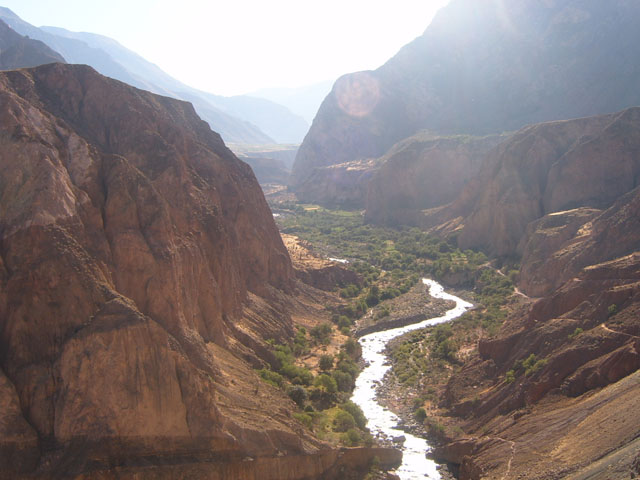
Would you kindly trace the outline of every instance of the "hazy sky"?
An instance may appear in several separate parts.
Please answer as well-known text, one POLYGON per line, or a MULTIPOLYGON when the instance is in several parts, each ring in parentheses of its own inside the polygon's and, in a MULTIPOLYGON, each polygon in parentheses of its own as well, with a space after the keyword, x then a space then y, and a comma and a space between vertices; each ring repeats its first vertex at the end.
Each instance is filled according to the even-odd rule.
POLYGON ((378 67, 397 52, 399 48, 421 34, 427 27, 436 11, 449 0, 327 0, 319 1, 297 0, 229 0, 225 1, 183 0, 0 0, 0 5, 8 7, 26 21, 36 26, 50 25, 77 31, 87 31, 111 37, 159 66, 168 73, 187 84, 213 93, 227 95, 246 93, 260 88, 301 86, 336 78, 345 73, 378 67))

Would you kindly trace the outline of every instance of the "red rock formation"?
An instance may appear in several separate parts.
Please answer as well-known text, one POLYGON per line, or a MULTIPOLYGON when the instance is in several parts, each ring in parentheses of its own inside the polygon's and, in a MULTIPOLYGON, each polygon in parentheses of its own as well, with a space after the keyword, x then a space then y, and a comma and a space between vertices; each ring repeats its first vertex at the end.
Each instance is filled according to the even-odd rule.
POLYGON ((468 363, 449 382, 445 401, 453 414, 465 417, 465 430, 478 437, 443 447, 439 455, 462 465, 460 478, 539 478, 573 478, 569 474, 589 471, 625 479, 633 462, 634 440, 640 431, 640 420, 626 413, 638 409, 640 356, 640 290, 639 213, 640 189, 636 188, 620 198, 604 212, 583 208, 545 217, 531 226, 526 244, 521 276, 524 286, 546 296, 533 303, 527 312, 511 315, 496 338, 482 340, 479 344, 479 357, 468 363), (538 364, 528 371, 518 365, 532 355, 538 364), (505 376, 510 369, 515 378, 510 383, 505 376), (487 386, 480 392, 473 387, 480 384, 487 386), (590 438, 588 447, 583 438, 590 438))
POLYGON ((55 64, 27 70, 0 73, 0 299, 0 466, 13 475, 113 477, 116 468, 126 477, 144 472, 154 478, 255 478, 264 466, 275 469, 269 478, 338 478, 330 469, 358 470, 374 454, 362 449, 360 462, 353 468, 341 460, 339 453, 316 441, 290 415, 292 405, 283 393, 261 385, 243 357, 257 364, 264 338, 286 338, 293 330, 283 306, 283 297, 292 287, 292 266, 256 179, 248 166, 238 161, 188 104, 141 91, 97 74, 90 67, 55 64))
POLYGON ((607 208, 621 195, 635 188, 640 177, 640 158, 637 154, 640 144, 640 109, 632 108, 618 113, 567 121, 546 123, 523 128, 489 154, 485 167, 452 204, 440 210, 426 213, 423 225, 437 227, 443 234, 455 234, 462 248, 482 248, 494 255, 502 256, 519 254, 518 246, 524 247, 526 241, 524 237, 529 223, 545 215, 578 207, 607 208))

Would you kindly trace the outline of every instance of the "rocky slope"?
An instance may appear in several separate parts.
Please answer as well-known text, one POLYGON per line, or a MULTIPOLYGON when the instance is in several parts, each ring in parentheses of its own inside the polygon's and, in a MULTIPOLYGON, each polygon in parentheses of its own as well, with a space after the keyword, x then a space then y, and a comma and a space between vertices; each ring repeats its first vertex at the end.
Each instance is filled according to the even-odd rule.
POLYGON ((636 188, 604 211, 578 210, 559 214, 565 221, 548 216, 533 225, 531 238, 525 248, 521 286, 533 286, 545 296, 508 319, 497 337, 479 342, 479 355, 467 363, 449 382, 445 404, 470 436, 439 448, 435 455, 461 465, 461 479, 518 478, 543 479, 578 478, 632 478, 637 473, 639 420, 633 413, 640 407, 640 326, 638 314, 640 306, 640 223, 640 189, 636 188))
POLYGON ((0 94, 3 103, 0 142, 0 400, 0 468, 14 478, 50 477, 115 478, 281 478, 343 478, 365 469, 375 453, 386 463, 397 460, 393 451, 358 449, 341 452, 316 441, 290 416, 294 405, 279 391, 261 383, 251 368, 270 360, 264 338, 286 339, 294 331, 285 307, 294 282, 291 263, 252 171, 238 161, 188 104, 145 92, 99 75, 89 67, 53 64, 31 69, 0 73, 0 94))
POLYGON ((367 184, 366 205, 366 220, 374 223, 390 225, 419 225, 423 210, 446 204, 454 200, 469 181, 477 176, 490 149, 507 138, 504 134, 484 137, 459 136, 439 137, 423 131, 398 143, 380 160, 380 167, 367 184))
POLYGON ((344 287, 350 284, 362 285, 362 278, 355 272, 348 269, 341 263, 324 258, 315 253, 309 243, 293 235, 286 234, 282 234, 283 241, 290 255, 296 276, 303 282, 321 290, 332 291, 339 287, 344 287))
POLYGON ((380 157, 395 143, 423 129, 442 134, 484 134, 515 130, 531 123, 601 114, 640 104, 640 93, 635 86, 640 78, 640 67, 636 60, 640 53, 640 34, 635 24, 640 14, 638 3, 619 0, 604 3, 596 0, 545 1, 521 0, 511 2, 462 0, 454 0, 438 13, 423 35, 402 49, 398 54, 377 70, 352 74, 339 79, 323 103, 299 151, 290 182, 295 192, 304 191, 315 168, 362 159, 380 157))
POLYGON ((0 70, 8 70, 25 67, 32 67, 44 64, 58 62, 65 62, 64 58, 59 54, 51 49, 42 42, 25 37, 17 33, 4 22, 0 19, 0 70))
POLYGON ((552 213, 557 215, 545 222, 559 221, 567 215, 556 213, 579 207, 604 208, 609 206, 621 195, 637 187, 640 176, 640 108, 631 108, 618 113, 573 120, 538 124, 524 128, 497 147, 488 155, 485 167, 452 204, 444 208, 428 212, 423 221, 424 226, 435 226, 443 233, 456 236, 459 245, 463 248, 481 248, 494 255, 505 256, 521 254, 529 236, 525 235, 531 222, 552 213))

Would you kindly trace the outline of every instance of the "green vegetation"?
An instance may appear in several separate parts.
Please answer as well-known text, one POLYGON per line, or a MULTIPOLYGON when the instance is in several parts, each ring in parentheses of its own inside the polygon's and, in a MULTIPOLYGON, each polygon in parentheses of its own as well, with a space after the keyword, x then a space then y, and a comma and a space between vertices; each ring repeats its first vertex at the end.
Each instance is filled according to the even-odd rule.
MULTIPOLYGON (((339 210, 329 210, 312 205, 280 204, 279 209, 288 209, 290 214, 276 219, 283 233, 292 234, 310 242, 318 252, 328 257, 348 258, 351 262, 346 266, 358 273, 363 279, 363 285, 347 284, 339 289, 340 297, 352 301, 340 314, 351 319, 358 318, 379 303, 406 293, 423 275, 442 280, 448 275, 461 273, 468 277, 469 283, 473 283, 473 276, 480 266, 487 263, 485 254, 469 250, 463 251, 416 228, 395 229, 364 224, 361 213, 339 210)), ((384 309, 380 318, 386 317, 384 309)), ((339 328, 345 328, 344 322, 339 328)))
POLYGON ((327 322, 321 324, 314 327, 310 330, 310 334, 316 344, 329 345, 333 328, 331 324, 327 322))
MULTIPOLYGON (((447 242, 414 228, 395 229, 365 224, 359 211, 328 210, 314 205, 280 204, 278 210, 288 209, 290 214, 279 217, 277 221, 282 232, 296 235, 312 244, 316 252, 325 257, 347 258, 351 262, 345 266, 359 274, 361 281, 338 286, 336 291, 347 303, 332 314, 332 322, 317 326, 301 335, 291 348, 295 355, 313 345, 329 345, 335 327, 347 335, 355 321, 375 305, 375 320, 381 320, 394 314, 389 307, 394 308, 394 302, 385 302, 408 292, 424 276, 445 282, 452 279, 473 289, 475 309, 453 322, 410 333, 390 347, 394 375, 400 384, 412 392, 411 398, 418 394, 414 408, 415 414, 433 434, 441 434, 445 428, 434 419, 427 418, 423 402, 435 400, 436 391, 429 383, 441 385, 458 369, 478 339, 496 335, 506 316, 508 298, 512 295, 520 267, 514 263, 501 265, 501 272, 492 267, 483 253, 460 249, 447 242)), ((319 436, 336 439, 346 445, 356 445, 366 441, 365 421, 361 423, 345 402, 353 388, 359 369, 355 362, 360 355, 358 342, 349 338, 336 357, 322 356, 319 365, 320 373, 308 384, 298 383, 307 388, 308 398, 303 401, 306 416, 301 419, 319 436)), ((520 374, 530 375, 542 368, 546 362, 535 357, 521 361, 520 368, 506 373, 505 381, 512 382, 520 374)), ((287 373, 281 371, 284 388, 291 380, 287 373)))
POLYGON ((583 333, 584 331, 582 328, 578 327, 574 330, 574 332, 568 335, 568 339, 571 340, 583 333))
POLYGON ((333 355, 325 354, 320 357, 319 362, 319 366, 320 370, 324 371, 328 371, 332 369, 334 363, 334 359, 333 355))
POLYGON ((368 444, 372 443, 372 439, 366 427, 366 419, 358 406, 349 401, 359 370, 357 362, 361 355, 361 345, 353 338, 348 338, 341 347, 337 355, 322 354, 318 362, 319 374, 314 376, 313 372, 301 364, 298 358, 308 352, 310 344, 322 345, 331 340, 332 325, 328 322, 308 330, 300 327, 290 344, 279 344, 268 340, 273 356, 272 368, 264 368, 257 371, 261 378, 267 383, 286 392, 289 397, 303 411, 295 413, 294 417, 321 438, 349 446, 368 444))
POLYGON ((618 310, 618 308, 616 304, 610 304, 608 308, 608 316, 610 317, 616 314, 618 310))

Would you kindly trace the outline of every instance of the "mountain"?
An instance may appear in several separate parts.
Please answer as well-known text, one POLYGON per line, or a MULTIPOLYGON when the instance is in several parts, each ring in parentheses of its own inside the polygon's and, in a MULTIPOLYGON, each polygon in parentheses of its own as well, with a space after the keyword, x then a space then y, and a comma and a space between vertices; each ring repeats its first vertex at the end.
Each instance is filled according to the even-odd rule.
POLYGON ((299 115, 294 114, 286 107, 266 99, 249 96, 239 96, 225 97, 208 94, 202 94, 206 99, 220 109, 259 126, 263 131, 278 143, 285 144, 300 144, 309 129, 309 123, 299 115))
POLYGON ((246 144, 272 144, 278 142, 300 141, 306 132, 308 126, 304 120, 292 114, 282 106, 259 99, 229 98, 214 95, 191 88, 168 75, 158 67, 110 38, 90 33, 72 32, 61 28, 49 27, 37 28, 25 22, 8 9, 0 7, 0 17, 19 33, 40 40, 56 51, 61 53, 69 63, 86 64, 92 66, 101 73, 129 84, 152 92, 192 102, 198 113, 214 129, 220 132, 227 142, 246 144), (257 120, 270 131, 276 133, 279 138, 274 140, 251 121, 257 120))
POLYGON ((272 88, 262 89, 248 94, 250 96, 264 98, 285 106, 291 111, 298 115, 302 116, 309 124, 311 124, 323 100, 331 90, 333 81, 325 81, 310 85, 294 88, 272 88))
POLYGON ((227 97, 210 94, 187 86, 169 76, 155 65, 150 63, 140 56, 127 49, 111 38, 95 34, 82 32, 71 32, 61 28, 44 26, 40 29, 57 36, 83 41, 91 47, 103 50, 135 77, 139 88, 144 88, 154 92, 189 100, 196 103, 206 102, 227 114, 255 125, 278 143, 300 143, 310 126, 303 119, 291 113, 286 107, 270 101, 246 96, 227 97))
POLYGON ((636 87, 640 79, 640 34, 635 24, 640 15, 640 4, 623 0, 610 2, 572 0, 540 2, 532 0, 500 1, 453 0, 440 10, 423 35, 401 49, 398 54, 377 70, 346 75, 338 80, 322 105, 298 153, 290 181, 293 191, 304 191, 314 168, 357 160, 381 157, 394 144, 420 130, 428 130, 437 134, 464 134, 481 135, 516 130, 527 124, 614 112, 640 103, 640 91, 636 87))
POLYGON ((281 185, 285 185, 288 179, 290 172, 282 161, 277 159, 256 157, 242 157, 242 160, 246 162, 252 169, 255 174, 258 181, 261 185, 274 183, 281 185))
MULTIPOLYGON (((505 318, 496 332, 480 339, 472 353, 458 360, 460 366, 448 381, 436 415, 454 420, 465 434, 456 438, 446 436, 433 452, 437 459, 458 465, 459 479, 502 478, 552 479, 631 478, 638 473, 640 420, 626 413, 639 409, 640 365, 640 283, 640 107, 632 107, 617 113, 530 125, 507 137, 479 140, 499 142, 495 145, 473 146, 479 139, 442 138, 423 142, 418 156, 411 151, 405 159, 401 149, 380 168, 376 178, 385 188, 379 196, 374 194, 376 208, 366 214, 388 224, 394 214, 449 238, 462 249, 475 248, 521 266, 517 276, 518 290, 504 309, 505 318), (474 159, 464 150, 467 144, 472 152, 486 152, 476 172, 451 203, 422 211, 411 203, 420 197, 403 185, 423 185, 425 195, 434 194, 439 201, 448 195, 438 190, 459 179, 441 171, 444 165, 474 159), (380 219, 379 209, 390 217, 380 219)), ((408 149, 417 143, 415 138, 405 144, 408 149)))
POLYGON ((17 33, 4 22, 0 19, 0 69, 4 70, 8 70, 26 67, 31 67, 54 62, 65 62, 64 58, 42 42, 25 37, 17 33))
POLYGON ((296 407, 285 393, 262 382, 254 369, 274 361, 265 340, 285 341, 295 334, 288 306, 296 285, 291 262, 252 169, 235 157, 188 103, 156 95, 100 75, 89 66, 56 63, 34 68, 0 72, 1 121, 0 158, 0 397, 0 468, 6 478, 148 478, 238 479, 262 477, 274 479, 347 478, 367 468, 375 454, 384 460, 391 450, 359 448, 341 451, 316 439, 293 416, 296 407))
POLYGON ((493 478, 550 478, 577 479, 634 478, 640 469, 640 418, 629 414, 640 408, 640 287, 638 283, 640 276, 640 187, 636 187, 604 210, 581 209, 549 214, 531 226, 522 261, 520 287, 541 296, 508 317, 495 337, 480 340, 478 351, 449 381, 444 406, 451 415, 464 419, 466 438, 452 441, 436 449, 435 457, 460 464, 460 479, 493 478), (519 365, 532 358, 536 365, 525 373, 519 365))

